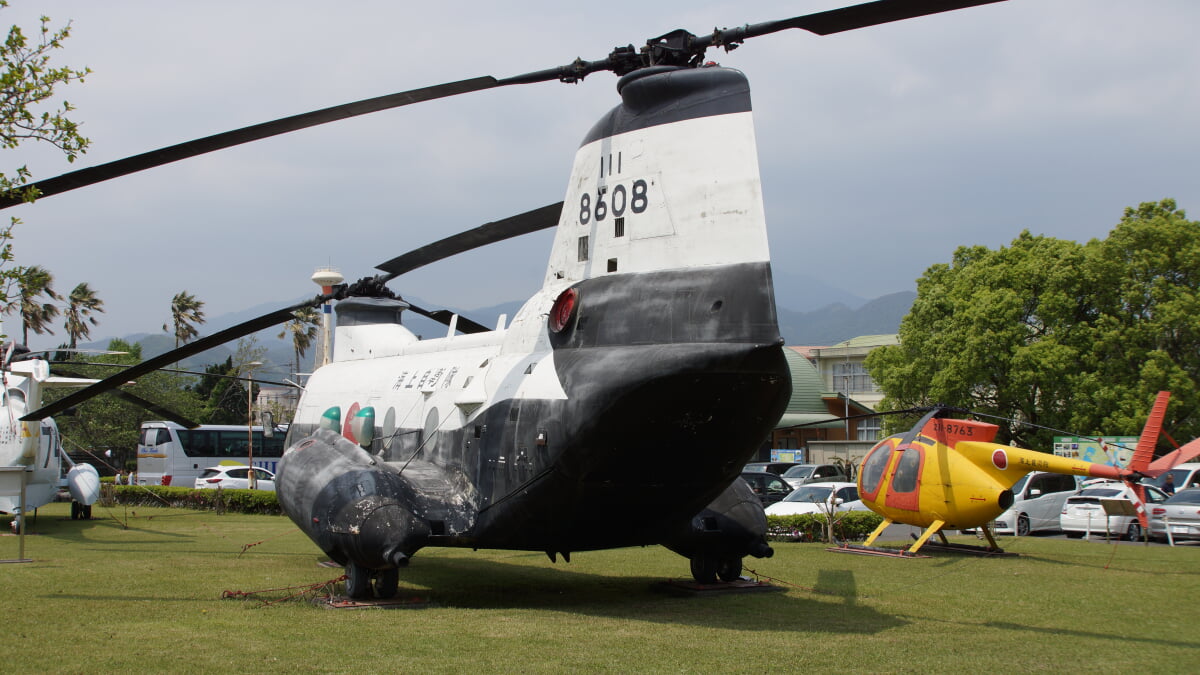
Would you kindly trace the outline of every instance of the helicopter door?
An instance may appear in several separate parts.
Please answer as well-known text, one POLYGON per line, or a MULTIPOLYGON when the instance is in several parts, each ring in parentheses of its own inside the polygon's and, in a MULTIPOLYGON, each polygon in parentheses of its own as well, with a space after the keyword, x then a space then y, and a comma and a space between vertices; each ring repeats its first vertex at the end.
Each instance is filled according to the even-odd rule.
POLYGON ((896 450, 901 455, 895 462, 885 503, 888 507, 912 511, 919 511, 919 499, 920 473, 923 467, 924 450, 921 446, 913 444, 896 450))

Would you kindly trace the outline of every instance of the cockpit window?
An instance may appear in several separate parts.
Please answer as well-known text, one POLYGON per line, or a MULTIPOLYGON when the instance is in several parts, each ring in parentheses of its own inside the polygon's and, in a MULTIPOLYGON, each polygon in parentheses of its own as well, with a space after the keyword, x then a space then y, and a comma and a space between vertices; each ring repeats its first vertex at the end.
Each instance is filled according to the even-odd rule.
POLYGON ((921 457, 921 452, 916 446, 909 446, 904 450, 897 464, 891 486, 893 492, 912 492, 916 489, 921 457))
POLYGON ((891 455, 892 443, 885 441, 876 445, 864 462, 862 472, 862 483, 863 491, 868 494, 874 494, 879 487, 883 472, 891 455))

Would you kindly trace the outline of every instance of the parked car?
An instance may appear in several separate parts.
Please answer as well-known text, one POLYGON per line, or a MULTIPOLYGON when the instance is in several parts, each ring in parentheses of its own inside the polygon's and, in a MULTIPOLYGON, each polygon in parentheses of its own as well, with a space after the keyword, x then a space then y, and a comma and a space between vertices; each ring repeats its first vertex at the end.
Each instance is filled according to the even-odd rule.
POLYGON ((1144 481, 1162 489, 1169 474, 1172 478, 1173 486, 1176 491, 1189 488, 1200 487, 1200 463, 1181 463, 1155 478, 1144 481))
MULTIPOLYGON (((1107 515, 1102 500, 1110 499, 1132 501, 1131 490, 1121 482, 1111 481, 1086 486, 1082 490, 1066 499, 1060 517, 1060 527, 1067 537, 1078 538, 1090 533, 1111 535, 1135 541, 1143 539, 1144 531, 1137 516, 1117 515, 1107 515)), ((1156 487, 1145 485, 1144 489, 1147 513, 1156 505, 1166 500, 1168 496, 1156 487)))
MULTIPOLYGON (((249 489, 249 472, 251 468, 245 465, 222 465, 204 469, 195 481, 194 488, 199 489, 249 489)), ((256 477, 256 490, 275 491, 275 476, 271 471, 257 467, 253 469, 256 477)))
POLYGON ((758 495, 764 507, 779 501, 788 495, 792 490, 789 484, 776 474, 767 472, 743 471, 741 476, 750 486, 753 491, 758 495))
POLYGON ((1060 527, 1060 518, 1066 499, 1082 487, 1081 477, 1044 472, 1030 472, 1013 486, 1014 504, 994 521, 993 528, 996 533, 1024 536, 1036 531, 1058 531, 1060 527))
POLYGON ((791 467, 780 475, 794 488, 798 488, 803 485, 815 482, 829 482, 834 481, 849 482, 849 477, 845 475, 841 469, 835 465, 829 464, 799 464, 791 467))
POLYGON ((1151 537, 1160 540, 1167 540, 1168 529, 1172 540, 1200 540, 1200 488, 1191 488, 1178 491, 1175 495, 1152 507, 1150 513, 1151 537))
POLYGON ((864 511, 868 510, 859 497, 856 484, 847 482, 818 482, 801 486, 790 493, 782 500, 766 508, 767 515, 791 515, 815 513, 827 513, 831 508, 835 511, 864 511))
POLYGON ((745 465, 742 471, 751 472, 768 472, 780 475, 790 468, 797 465, 797 463, 791 462, 753 462, 745 465))

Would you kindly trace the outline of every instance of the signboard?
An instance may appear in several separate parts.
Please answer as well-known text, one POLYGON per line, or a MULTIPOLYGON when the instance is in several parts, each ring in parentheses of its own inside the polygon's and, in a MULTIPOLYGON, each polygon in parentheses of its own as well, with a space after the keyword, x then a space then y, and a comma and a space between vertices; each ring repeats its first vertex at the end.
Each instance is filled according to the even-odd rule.
POLYGON ((1090 438, 1067 436, 1055 436, 1053 449, 1054 455, 1090 462, 1125 468, 1130 462, 1139 439, 1137 436, 1108 436, 1096 438, 1090 438))
POLYGON ((772 449, 770 452, 770 462, 804 463, 804 449, 772 449))

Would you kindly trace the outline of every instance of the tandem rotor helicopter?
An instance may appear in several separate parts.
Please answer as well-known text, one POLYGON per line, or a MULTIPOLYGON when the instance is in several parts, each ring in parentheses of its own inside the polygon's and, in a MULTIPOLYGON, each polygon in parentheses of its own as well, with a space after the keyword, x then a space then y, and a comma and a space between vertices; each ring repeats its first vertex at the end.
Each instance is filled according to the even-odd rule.
POLYGON ((744 556, 769 557, 764 509, 739 474, 786 406, 792 389, 776 315, 748 83, 743 73, 707 62, 707 48, 734 49, 748 39, 793 28, 825 35, 1000 1, 996 0, 883 0, 818 13, 695 35, 680 29, 604 57, 502 79, 481 76, 338 106, 199 139, 36 183, 42 198, 214 150, 375 111, 497 87, 557 80, 571 84, 601 70, 614 72, 621 101, 588 130, 577 150, 564 201, 480 226, 388 260, 371 276, 216 333, 133 367, 22 417, 37 421, 182 358, 288 320, 296 310, 338 301, 333 360, 311 375, 288 433, 288 450, 277 471, 277 492, 284 511, 324 552, 346 568, 351 597, 389 597, 397 591, 398 571, 424 546, 542 550, 553 560, 586 550, 660 544, 689 559, 694 579, 704 583, 738 578, 744 556), (556 232, 542 286, 514 316, 487 326, 446 311, 419 308, 388 290, 386 283, 407 272, 466 251, 553 226, 556 232), (407 311, 447 324, 446 337, 420 340, 402 324, 407 311), (689 462, 675 461, 679 448, 688 448, 689 462))

